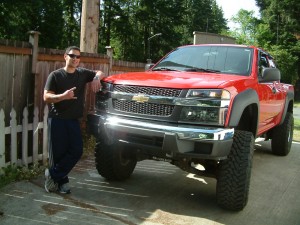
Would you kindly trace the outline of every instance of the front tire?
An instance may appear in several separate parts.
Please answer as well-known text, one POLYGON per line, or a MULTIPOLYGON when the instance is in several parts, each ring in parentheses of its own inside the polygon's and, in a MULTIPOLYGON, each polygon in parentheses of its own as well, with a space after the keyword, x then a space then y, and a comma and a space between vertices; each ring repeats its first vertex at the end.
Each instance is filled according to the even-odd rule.
POLYGON ((292 113, 288 112, 283 123, 273 129, 272 134, 271 146, 273 154, 281 156, 285 156, 289 154, 291 148, 293 136, 294 121, 292 113))
POLYGON ((248 201, 249 188, 251 175, 252 163, 254 148, 254 138, 252 133, 247 131, 235 131, 232 147, 227 159, 221 161, 218 169, 216 194, 217 196, 217 203, 221 208, 237 211, 242 210, 246 205, 248 201))
POLYGON ((123 145, 115 143, 111 144, 105 144, 105 142, 97 142, 95 148, 95 156, 96 168, 99 174, 108 180, 112 180, 121 181, 126 179, 130 177, 134 170, 137 162, 136 158, 123 145))

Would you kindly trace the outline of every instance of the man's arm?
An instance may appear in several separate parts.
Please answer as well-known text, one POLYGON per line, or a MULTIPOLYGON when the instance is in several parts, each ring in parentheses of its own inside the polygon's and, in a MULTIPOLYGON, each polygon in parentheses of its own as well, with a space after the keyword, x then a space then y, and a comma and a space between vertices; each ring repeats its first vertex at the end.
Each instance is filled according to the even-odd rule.
POLYGON ((74 90, 77 88, 75 87, 74 87, 70 89, 65 91, 64 93, 60 94, 55 94, 54 92, 46 90, 44 90, 44 95, 43 97, 45 102, 48 103, 56 103, 64 100, 77 99, 77 97, 74 97, 74 90))

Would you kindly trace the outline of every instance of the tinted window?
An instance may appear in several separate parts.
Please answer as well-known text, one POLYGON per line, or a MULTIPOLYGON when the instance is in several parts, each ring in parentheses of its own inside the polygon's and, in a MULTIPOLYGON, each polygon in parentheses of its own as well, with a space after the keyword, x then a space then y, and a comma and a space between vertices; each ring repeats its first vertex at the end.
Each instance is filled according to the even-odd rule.
POLYGON ((234 47, 224 46, 185 46, 187 47, 182 47, 175 50, 168 55, 155 67, 152 69, 165 68, 174 69, 183 71, 187 70, 191 71, 190 68, 195 68, 218 71, 225 73, 232 74, 249 75, 251 70, 251 64, 253 52, 251 48, 234 47))

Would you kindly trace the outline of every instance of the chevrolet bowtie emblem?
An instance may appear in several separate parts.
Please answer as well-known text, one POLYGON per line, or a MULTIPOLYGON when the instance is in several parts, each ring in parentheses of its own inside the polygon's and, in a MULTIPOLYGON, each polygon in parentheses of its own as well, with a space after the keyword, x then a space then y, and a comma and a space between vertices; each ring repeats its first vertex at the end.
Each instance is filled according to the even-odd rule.
POLYGON ((132 97, 132 100, 137 102, 142 103, 147 102, 149 99, 150 98, 142 94, 138 94, 140 95, 136 95, 132 97))

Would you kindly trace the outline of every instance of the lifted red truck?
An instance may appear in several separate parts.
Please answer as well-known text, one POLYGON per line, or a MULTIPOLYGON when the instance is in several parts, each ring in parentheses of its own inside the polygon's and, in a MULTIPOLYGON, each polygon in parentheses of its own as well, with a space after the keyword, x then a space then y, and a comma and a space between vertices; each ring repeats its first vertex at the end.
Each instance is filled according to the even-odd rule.
POLYGON ((293 113, 294 89, 292 85, 280 83, 281 76, 271 55, 261 49, 252 46, 230 45, 193 45, 176 48, 148 70, 144 72, 127 73, 111 76, 103 80, 102 88, 96 95, 95 111, 88 113, 88 127, 97 140, 95 151, 96 167, 100 175, 109 180, 123 180, 129 178, 133 172, 137 161, 149 159, 166 161, 177 166, 185 171, 202 176, 213 177, 217 180, 216 194, 217 204, 223 208, 236 211, 241 210, 246 206, 248 198, 255 138, 263 136, 266 140, 271 139, 272 152, 277 155, 284 156, 288 154, 291 148, 293 132, 293 113))

